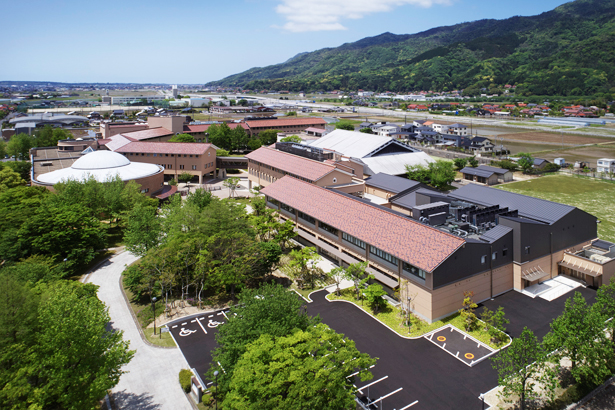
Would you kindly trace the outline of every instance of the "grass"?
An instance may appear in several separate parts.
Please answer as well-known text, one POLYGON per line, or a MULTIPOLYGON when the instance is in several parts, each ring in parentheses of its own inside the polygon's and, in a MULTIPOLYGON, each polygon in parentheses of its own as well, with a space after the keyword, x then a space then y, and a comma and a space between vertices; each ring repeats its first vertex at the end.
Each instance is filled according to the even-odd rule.
POLYGON ((156 335, 153 334, 153 328, 144 328, 143 333, 145 334, 146 338, 149 342, 158 346, 167 347, 175 347, 176 345, 169 331, 168 332, 160 333, 160 327, 157 326, 156 331, 156 335))
MULTIPOLYGON (((356 299, 354 288, 350 288, 341 291, 340 297, 334 292, 326 296, 330 300, 345 300, 354 303, 363 310, 375 317, 387 325, 398 334, 403 336, 418 337, 448 324, 453 326, 460 330, 469 334, 476 339, 495 349, 501 347, 491 343, 489 334, 481 328, 474 331, 466 331, 461 316, 457 313, 443 319, 430 324, 423 321, 419 322, 418 318, 413 322, 415 323, 409 330, 406 324, 406 319, 402 312, 400 307, 394 307, 388 304, 386 308, 376 314, 366 305, 356 299), (420 322, 420 325, 415 324, 420 322)), ((507 341, 508 337, 503 340, 507 341)))
POLYGON ((295 290, 297 292, 306 299, 310 300, 308 297, 310 293, 314 292, 315 291, 323 289, 323 287, 317 287, 309 289, 301 289, 296 286, 297 285, 293 283, 291 286, 291 289, 295 290))
POLYGON ((598 226, 599 237, 608 241, 615 241, 615 219, 611 216, 615 214, 615 183, 596 180, 586 177, 579 177, 568 175, 553 175, 504 185, 497 188, 504 190, 573 206, 577 207, 597 217, 601 222, 598 226))

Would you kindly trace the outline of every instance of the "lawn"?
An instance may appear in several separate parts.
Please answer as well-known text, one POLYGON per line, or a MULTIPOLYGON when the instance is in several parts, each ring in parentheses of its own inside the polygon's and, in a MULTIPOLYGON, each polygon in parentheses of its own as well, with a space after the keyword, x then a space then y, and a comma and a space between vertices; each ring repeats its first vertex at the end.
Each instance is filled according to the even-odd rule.
MULTIPOLYGON (((353 303, 388 326, 398 334, 403 336, 418 337, 448 324, 452 325, 460 330, 469 334, 476 339, 495 349, 500 347, 490 342, 490 337, 488 332, 484 331, 482 325, 478 330, 470 331, 465 331, 463 320, 460 315, 456 313, 448 317, 430 324, 423 321, 415 321, 415 323, 409 330, 406 324, 406 319, 402 312, 400 307, 394 307, 388 304, 384 310, 376 314, 366 305, 356 299, 355 293, 353 287, 342 291, 340 297, 334 292, 328 295, 326 299, 333 300, 345 300, 353 303), (421 323, 417 327, 417 323, 421 323)), ((509 339, 505 337, 503 342, 507 344, 509 339)))
POLYGON ((153 328, 144 328, 143 331, 148 341, 153 344, 164 347, 177 347, 172 337, 170 332, 160 333, 160 328, 158 325, 156 328, 156 335, 153 334, 153 328))
POLYGON ((559 174, 561 175, 546 176, 526 181, 516 182, 497 187, 504 190, 573 206, 577 207, 597 217, 601 222, 598 226, 598 234, 600 238, 611 242, 615 241, 615 200, 615 183, 596 180, 590 178, 559 174))

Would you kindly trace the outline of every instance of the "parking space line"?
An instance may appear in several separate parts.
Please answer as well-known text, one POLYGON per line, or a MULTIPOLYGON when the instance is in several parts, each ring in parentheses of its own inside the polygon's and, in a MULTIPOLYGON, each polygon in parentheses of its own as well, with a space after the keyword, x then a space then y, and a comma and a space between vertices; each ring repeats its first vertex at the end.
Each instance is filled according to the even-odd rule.
POLYGON ((228 321, 228 317, 225 312, 226 311, 222 311, 222 313, 225 317, 228 321))
POLYGON ((183 326, 188 324, 186 323, 188 322, 184 322, 180 324, 183 326))
POLYGON ((215 315, 211 314, 213 315, 209 315, 208 318, 211 318, 215 315))
POLYGON ((196 318, 195 320, 191 320, 190 323, 192 323, 196 322, 196 318))
POLYGON ((201 317, 197 319, 200 321, 205 320, 205 317, 201 317))
POLYGON ((362 388, 356 390, 359 392, 362 394, 363 394, 363 391, 362 390, 375 384, 379 382, 388 378, 388 375, 380 379, 368 384, 368 385, 362 387, 362 388))
POLYGON ((172 326, 172 328, 177 328, 178 326, 179 325, 176 325, 172 326))
POLYGON ((383 396, 376 400, 371 402, 370 405, 372 405, 379 402, 388 397, 404 389, 402 388, 398 388, 398 389, 384 396, 383 396))
POLYGON ((197 322, 201 328, 204 332, 206 335, 207 333, 207 332, 203 325, 202 324, 200 320, 198 321, 197 322))
POLYGON ((400 409, 401 410, 405 410, 413 406, 418 403, 418 400, 416 400, 416 401, 400 409))

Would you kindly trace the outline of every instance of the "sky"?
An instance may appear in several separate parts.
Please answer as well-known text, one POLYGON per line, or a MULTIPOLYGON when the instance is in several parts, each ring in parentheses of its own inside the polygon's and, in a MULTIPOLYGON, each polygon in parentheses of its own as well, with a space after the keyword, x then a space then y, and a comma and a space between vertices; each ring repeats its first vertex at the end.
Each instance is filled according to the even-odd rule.
POLYGON ((80 0, 36 0, 24 1, 0 0, 0 9, 3 17, 0 29, 3 38, 0 62, 0 81, 113 82, 134 83, 202 84, 253 68, 284 62, 299 53, 337 46, 386 32, 398 34, 413 34, 432 28, 488 18, 503 19, 517 15, 536 15, 564 4, 567 0, 517 0, 513 1, 459 0, 186 0, 179 1, 159 0, 88 1, 80 0))

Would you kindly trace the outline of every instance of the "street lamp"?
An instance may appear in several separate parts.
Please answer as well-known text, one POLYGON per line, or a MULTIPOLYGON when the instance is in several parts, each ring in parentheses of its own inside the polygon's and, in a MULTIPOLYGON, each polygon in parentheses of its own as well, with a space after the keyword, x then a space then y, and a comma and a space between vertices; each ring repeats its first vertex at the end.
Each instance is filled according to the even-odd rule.
POLYGON ((410 307, 411 297, 407 297, 407 324, 410 329, 410 307))
POLYGON ((216 410, 218 409, 217 402, 217 389, 218 385, 217 382, 217 378, 219 373, 216 369, 216 371, 214 371, 215 382, 216 388, 216 395, 215 400, 216 406, 216 410))
POLYGON ((156 333, 156 324, 155 307, 155 303, 157 300, 156 296, 151 299, 152 303, 152 311, 154 319, 154 336, 156 333))

